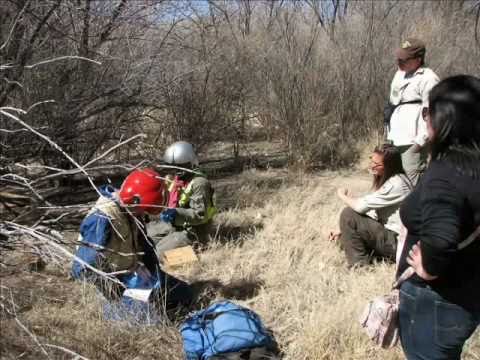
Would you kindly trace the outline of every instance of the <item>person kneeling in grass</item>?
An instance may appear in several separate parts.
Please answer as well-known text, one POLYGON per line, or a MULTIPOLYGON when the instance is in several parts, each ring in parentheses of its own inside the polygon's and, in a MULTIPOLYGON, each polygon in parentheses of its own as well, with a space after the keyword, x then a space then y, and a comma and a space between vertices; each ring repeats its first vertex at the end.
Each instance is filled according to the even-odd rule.
POLYGON ((95 205, 81 223, 79 240, 81 244, 77 248, 71 271, 71 275, 74 279, 92 281, 107 299, 116 300, 121 299, 126 290, 135 289, 153 290, 151 300, 160 302, 173 307, 179 304, 189 304, 192 295, 189 285, 166 274, 160 268, 153 244, 146 234, 145 218, 146 214, 157 215, 164 208, 165 190, 165 185, 158 173, 151 169, 136 170, 130 173, 123 182, 120 191, 109 185, 103 186, 98 189, 100 196, 95 205), (106 281, 104 276, 99 275, 99 271, 108 274, 113 281, 106 281))
POLYGON ((395 259, 398 236, 400 232, 401 225, 399 210, 401 203, 411 191, 413 187, 402 166, 401 154, 395 146, 387 144, 375 148, 370 158, 369 169, 373 176, 373 192, 361 197, 352 197, 347 189, 339 188, 337 192, 338 197, 348 206, 340 214, 340 234, 331 234, 333 238, 338 237, 345 252, 349 267, 368 265, 373 258, 395 259))

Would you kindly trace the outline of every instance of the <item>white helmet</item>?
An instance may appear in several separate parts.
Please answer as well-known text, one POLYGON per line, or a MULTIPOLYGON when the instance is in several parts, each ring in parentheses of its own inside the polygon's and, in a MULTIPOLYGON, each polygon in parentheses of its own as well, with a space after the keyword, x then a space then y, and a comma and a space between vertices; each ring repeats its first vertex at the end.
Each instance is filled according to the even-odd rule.
POLYGON ((167 164, 174 165, 182 166, 189 165, 193 168, 198 166, 199 162, 194 150, 192 144, 184 141, 178 141, 169 146, 166 150, 164 156, 164 160, 167 164))

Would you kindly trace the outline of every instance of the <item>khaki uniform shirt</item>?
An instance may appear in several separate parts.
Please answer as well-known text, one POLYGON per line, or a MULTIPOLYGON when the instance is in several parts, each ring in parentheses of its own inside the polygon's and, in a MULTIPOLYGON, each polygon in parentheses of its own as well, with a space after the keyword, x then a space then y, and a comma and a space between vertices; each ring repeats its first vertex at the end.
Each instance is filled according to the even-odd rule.
POLYGON ((399 209, 402 202, 409 194, 413 188, 411 183, 405 175, 395 175, 386 181, 382 187, 374 192, 366 195, 358 199, 356 206, 352 209, 359 213, 364 214, 378 221, 388 229, 398 234, 400 233, 401 223, 399 213, 399 209))
POLYGON ((418 100, 422 101, 422 103, 406 104, 398 106, 393 113, 390 122, 390 127, 387 138, 392 141, 394 145, 399 146, 411 145, 415 143, 421 146, 425 144, 427 137, 426 125, 422 118, 421 112, 423 107, 428 107, 428 96, 431 89, 439 82, 439 78, 431 69, 424 67, 420 67, 416 72, 410 75, 405 74, 405 72, 398 70, 395 75, 391 84, 390 95, 390 102, 394 105, 404 102, 418 100))

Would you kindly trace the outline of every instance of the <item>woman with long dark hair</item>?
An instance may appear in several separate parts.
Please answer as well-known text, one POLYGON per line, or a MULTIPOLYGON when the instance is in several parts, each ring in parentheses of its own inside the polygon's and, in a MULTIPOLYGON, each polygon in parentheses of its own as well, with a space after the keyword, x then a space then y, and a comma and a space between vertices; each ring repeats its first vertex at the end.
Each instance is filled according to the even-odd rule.
POLYGON ((429 96, 429 106, 423 112, 429 134, 431 162, 416 188, 401 206, 401 218, 408 231, 404 248, 400 260, 398 274, 402 273, 409 265, 415 270, 415 274, 400 286, 400 330, 403 349, 408 360, 422 359, 451 360, 460 359, 463 345, 480 323, 480 238, 464 247, 458 245, 468 238, 475 239, 474 232, 480 224, 480 79, 472 76, 461 75, 445 79, 433 88, 429 96))
POLYGON ((411 191, 412 186, 402 166, 401 154, 395 146, 387 144, 375 148, 371 156, 369 169, 373 176, 372 192, 362 197, 353 198, 345 188, 338 189, 337 193, 340 198, 347 206, 340 215, 340 241, 346 255, 349 267, 369 264, 374 256, 394 260, 396 252, 398 235, 400 231, 400 220, 398 211, 401 203, 411 191))

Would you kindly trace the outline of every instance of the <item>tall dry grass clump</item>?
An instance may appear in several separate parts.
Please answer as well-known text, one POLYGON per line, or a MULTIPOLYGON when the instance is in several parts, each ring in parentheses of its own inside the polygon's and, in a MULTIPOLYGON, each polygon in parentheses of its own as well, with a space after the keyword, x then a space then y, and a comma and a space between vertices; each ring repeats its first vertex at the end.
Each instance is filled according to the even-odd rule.
MULTIPOLYGON (((300 178, 296 185, 282 188, 268 204, 261 208, 244 209, 235 214, 246 219, 263 216, 263 228, 248 236, 241 244, 219 245, 202 254, 200 266, 188 270, 188 279, 218 279, 224 284, 237 284, 243 281, 257 288, 257 292, 243 296, 237 293, 237 298, 243 303, 257 311, 273 330, 287 359, 404 359, 400 348, 388 351, 378 349, 372 345, 360 328, 357 319, 366 302, 375 296, 388 292, 394 277, 394 264, 379 263, 372 267, 354 271, 347 270, 344 256, 337 245, 327 240, 328 231, 337 227, 338 216, 343 206, 335 195, 337 187, 344 186, 359 194, 368 190, 370 185, 369 177, 365 174, 350 174, 328 173, 321 176, 300 178)), ((477 359, 480 352, 480 340, 478 336, 465 351, 465 359, 477 359)))
MULTIPOLYGON (((273 330, 285 359, 392 359, 404 359, 400 348, 388 351, 375 348, 361 329, 356 319, 368 300, 389 290, 394 276, 393 264, 379 263, 371 267, 353 271, 347 270, 344 255, 336 244, 327 240, 328 231, 336 228, 339 214, 343 206, 336 196, 337 187, 349 187, 355 195, 367 191, 371 185, 369 175, 358 171, 326 172, 319 175, 286 174, 278 171, 249 171, 238 177, 238 182, 230 184, 230 192, 235 193, 239 205, 219 214, 216 220, 215 243, 200 253, 200 262, 192 266, 176 270, 174 274, 193 283, 213 284, 201 296, 195 308, 204 307, 212 301, 225 298, 246 305, 259 313, 267 326, 273 330), (253 189, 261 183, 262 187, 253 189)), ((65 358, 65 351, 46 346, 47 344, 72 350, 89 359, 182 359, 182 345, 177 323, 165 321, 161 326, 130 327, 123 323, 103 321, 101 304, 92 286, 66 280, 69 264, 63 269, 51 269, 36 274, 24 273, 1 277, 1 298, 15 301, 18 318, 55 360, 65 358)), ((13 359, 22 354, 23 358, 38 359, 43 357, 41 349, 28 333, 17 324, 14 319, 1 312, 0 359, 13 359)), ((464 359, 477 360, 480 354, 480 338, 477 333, 464 350, 464 359)), ((224 189, 224 196, 228 196, 228 189, 224 189)))
POLYGON ((122 322, 108 322, 103 319, 103 302, 92 285, 69 281, 65 275, 68 269, 62 271, 48 267, 45 272, 37 273, 17 273, 10 278, 4 274, 0 278, 0 299, 16 312, 17 320, 0 308, 0 360, 21 359, 71 359, 78 355, 78 359, 100 359, 104 360, 117 359, 182 359, 182 348, 180 334, 170 322, 154 326, 134 327, 122 322))
MULTIPOLYGON (((294 186, 281 189, 275 198, 261 209, 249 209, 256 213, 260 212, 264 219, 264 228, 238 246, 217 247, 202 255, 202 266, 192 270, 188 277, 217 278, 226 284, 243 279, 255 280, 259 285, 258 295, 243 302, 260 313, 267 324, 272 327, 287 359, 402 359, 398 351, 387 352, 375 350, 360 331, 356 318, 369 296, 387 291, 393 277, 393 266, 384 264, 358 271, 348 271, 343 255, 335 244, 327 240, 328 230, 336 228, 338 215, 342 208, 335 195, 337 186, 352 186, 352 178, 344 178, 332 173, 318 178, 303 178, 294 186)), ((355 178, 353 191, 365 191, 369 186, 368 178, 355 178)))

